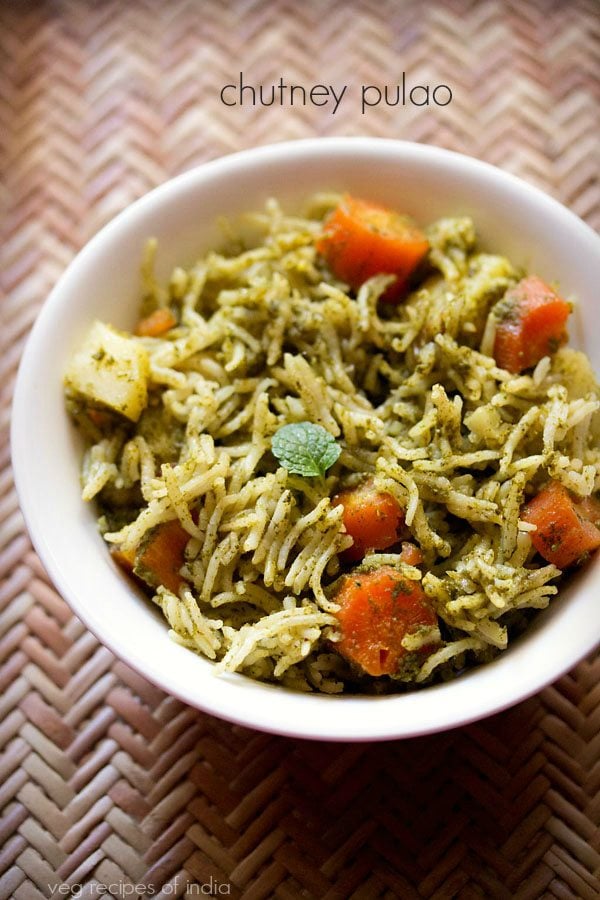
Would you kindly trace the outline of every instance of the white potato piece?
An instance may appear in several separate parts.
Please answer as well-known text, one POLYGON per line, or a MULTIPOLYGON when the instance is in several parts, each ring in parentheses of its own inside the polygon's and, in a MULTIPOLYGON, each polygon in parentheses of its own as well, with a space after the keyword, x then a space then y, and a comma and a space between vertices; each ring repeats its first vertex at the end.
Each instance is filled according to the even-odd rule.
POLYGON ((99 321, 94 321, 83 342, 70 361, 65 377, 65 384, 77 394, 122 414, 136 422, 147 403, 147 386, 149 374, 149 359, 146 349, 136 340, 99 321))

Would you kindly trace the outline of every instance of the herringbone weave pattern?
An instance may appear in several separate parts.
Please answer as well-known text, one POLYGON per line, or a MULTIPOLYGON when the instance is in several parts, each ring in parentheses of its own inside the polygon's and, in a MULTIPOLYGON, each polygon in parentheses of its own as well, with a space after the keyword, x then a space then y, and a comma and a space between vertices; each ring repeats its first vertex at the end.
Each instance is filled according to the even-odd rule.
POLYGON ((147 189, 203 160, 253 144, 320 134, 369 134, 410 138, 468 152, 514 171, 556 195, 590 223, 600 227, 600 7, 595 0, 437 0, 433 2, 246 0, 231 2, 80 0, 4 1, 0 5, 0 149, 2 156, 2 422, 0 508, 1 815, 0 898, 96 897, 105 885, 114 897, 199 895, 290 900, 301 898, 598 898, 600 866, 600 660, 589 660, 537 697, 491 720, 438 737, 372 746, 311 744, 252 733, 191 710, 143 681, 89 635, 52 588, 30 546, 11 483, 7 427, 11 390, 23 341, 43 299, 76 251, 97 228, 147 189), (363 83, 397 84, 403 70, 411 82, 451 84, 455 99, 445 108, 377 107, 362 115, 356 101, 342 103, 336 115, 318 108, 224 108, 218 90, 242 70, 252 83, 346 84, 354 91, 363 83))

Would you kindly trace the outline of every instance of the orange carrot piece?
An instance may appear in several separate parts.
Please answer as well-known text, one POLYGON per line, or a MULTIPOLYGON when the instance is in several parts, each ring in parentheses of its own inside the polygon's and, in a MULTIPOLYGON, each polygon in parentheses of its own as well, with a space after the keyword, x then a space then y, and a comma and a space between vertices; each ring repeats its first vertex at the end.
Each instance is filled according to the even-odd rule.
POLYGON ((179 571, 185 562, 184 552, 190 536, 181 525, 179 520, 175 519, 157 526, 149 532, 136 555, 135 564, 135 572, 154 588, 162 585, 176 594, 186 582, 179 571))
POLYGON ((107 427, 114 420, 109 413, 102 410, 91 407, 87 407, 87 414, 90 420, 96 427, 101 428, 107 427))
POLYGON ((128 551, 126 552, 118 548, 114 547, 109 550, 113 559, 121 569, 129 575, 132 575, 135 562, 135 555, 134 551, 128 551))
POLYGON ((410 542, 402 542, 400 557, 400 561, 412 566, 419 566, 423 561, 423 557, 420 549, 414 544, 410 542))
MULTIPOLYGON (((402 646, 402 641, 406 636, 414 634, 424 627, 437 626, 437 617, 429 603, 419 583, 405 579, 399 571, 389 566, 384 566, 374 571, 362 573, 350 573, 343 578, 335 598, 341 609, 336 614, 342 639, 335 645, 340 654, 372 676, 391 675, 398 673, 403 660, 411 651, 402 646)), ((430 644, 414 652, 425 655, 433 649, 430 644)))
MULTIPOLYGON (((561 569, 566 568, 600 546, 600 529, 587 517, 591 514, 591 504, 584 502, 578 503, 574 500, 566 488, 558 482, 552 481, 522 508, 521 519, 537 526, 537 530, 531 534, 533 546, 547 562, 552 563, 561 569)), ((594 506, 598 506, 597 502, 591 501, 594 506)))
POLYGON ((324 258, 334 275, 355 289, 372 276, 382 273, 396 275, 396 282, 387 289, 382 299, 397 303, 405 289, 407 280, 427 253, 429 246, 426 236, 409 218, 379 205, 345 195, 325 221, 322 233, 316 244, 317 250, 324 258))
POLYGON ((137 336, 154 337, 158 337, 173 328, 177 323, 177 319, 171 310, 167 308, 158 308, 149 315, 139 321, 136 330, 137 336))
POLYGON ((493 354, 498 366, 516 374, 537 364, 541 358, 554 352, 567 341, 566 323, 571 309, 569 303, 560 297, 537 276, 529 276, 509 290, 496 308, 499 319, 496 329, 493 354))
POLYGON ((349 560, 362 559, 368 550, 384 550, 399 541, 399 531, 404 523, 404 511, 395 498, 388 493, 376 491, 372 478, 357 487, 344 490, 332 498, 333 505, 342 505, 344 509, 343 514, 343 522, 347 532, 352 536, 354 543, 343 555, 349 560))

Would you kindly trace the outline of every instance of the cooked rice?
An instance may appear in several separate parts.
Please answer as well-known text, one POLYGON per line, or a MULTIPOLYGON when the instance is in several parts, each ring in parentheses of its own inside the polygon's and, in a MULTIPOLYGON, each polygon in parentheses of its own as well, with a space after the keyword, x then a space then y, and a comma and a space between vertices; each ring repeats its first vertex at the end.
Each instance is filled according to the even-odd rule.
POLYGON ((286 216, 272 200, 264 212, 243 221, 244 243, 232 230, 226 251, 209 253, 189 269, 176 268, 165 288, 154 277, 155 243, 150 243, 143 263, 145 313, 163 305, 177 310, 180 322, 161 338, 137 338, 150 360, 150 405, 137 424, 111 424, 107 433, 90 424, 82 404, 71 398, 72 410, 89 437, 82 474, 84 499, 98 498, 105 541, 126 551, 138 547, 154 526, 177 518, 189 536, 183 573, 188 584, 179 597, 161 586, 154 595, 177 642, 217 662, 216 671, 237 671, 305 690, 399 689, 390 679, 361 681, 335 651, 337 608, 331 588, 341 571, 340 553, 353 543, 331 498, 341 484, 365 474, 374 475, 377 487, 397 498, 425 561, 424 575, 391 552, 367 556, 365 565, 392 565, 422 585, 440 619, 444 645, 421 662, 412 679, 417 684, 448 677, 507 648, 510 632, 518 633, 529 621, 525 611, 544 609, 557 591, 558 568, 535 561, 529 534, 532 527, 518 519, 521 503, 551 476, 582 498, 599 488, 600 458, 594 436, 598 427, 599 389, 585 355, 566 348, 541 360, 530 374, 515 376, 497 367, 490 355, 495 326, 489 309, 522 274, 502 257, 478 251, 473 223, 467 218, 442 220, 430 228, 429 274, 402 306, 377 304, 390 279, 379 275, 362 286, 355 299, 326 271, 314 248, 322 216, 332 198, 317 198, 306 218, 286 216), (271 437, 284 424, 303 421, 321 424, 341 445, 340 459, 324 478, 306 479, 278 467, 271 451, 271 437))

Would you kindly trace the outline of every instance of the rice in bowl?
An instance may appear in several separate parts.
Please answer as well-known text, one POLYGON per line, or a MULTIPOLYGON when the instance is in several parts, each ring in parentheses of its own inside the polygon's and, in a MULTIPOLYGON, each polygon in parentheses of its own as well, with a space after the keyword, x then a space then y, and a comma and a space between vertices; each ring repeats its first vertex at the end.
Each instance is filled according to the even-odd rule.
POLYGON ((586 356, 564 346, 545 356, 525 375, 499 368, 492 354, 502 301, 524 276, 506 258, 478 251, 473 223, 465 218, 440 220, 427 229, 429 252, 414 274, 412 288, 397 306, 383 300, 394 278, 376 274, 354 290, 332 274, 318 248, 324 217, 339 199, 320 195, 302 218, 285 216, 275 202, 228 233, 224 251, 210 253, 189 270, 175 269, 165 288, 154 279, 151 242, 143 266, 142 320, 162 318, 168 327, 157 336, 133 336, 96 322, 66 376, 68 407, 88 442, 83 465, 83 497, 100 505, 100 528, 118 560, 146 585, 168 621, 173 639, 217 662, 216 667, 300 689, 326 692, 406 690, 450 677, 497 654, 557 592, 561 569, 536 555, 530 538, 535 528, 520 515, 524 504, 551 479, 579 498, 591 498, 597 486, 600 459, 596 445, 598 386, 586 356), (383 569, 397 573, 404 592, 422 591, 438 622, 415 630, 403 639, 402 662, 392 674, 368 674, 340 651, 340 590, 351 572, 362 580, 383 569), (341 492, 359 490, 366 481, 404 511, 396 543, 350 562, 354 540, 345 527, 341 492), (314 440, 324 431, 338 456, 324 471, 308 476, 279 463, 272 442, 290 425, 314 440), (421 560, 406 554, 402 540, 415 547, 421 560), (171 547, 167 560, 158 544, 171 547))

